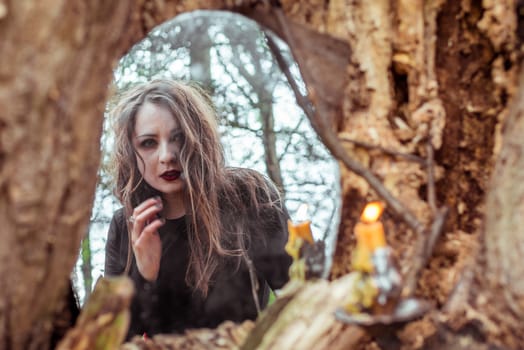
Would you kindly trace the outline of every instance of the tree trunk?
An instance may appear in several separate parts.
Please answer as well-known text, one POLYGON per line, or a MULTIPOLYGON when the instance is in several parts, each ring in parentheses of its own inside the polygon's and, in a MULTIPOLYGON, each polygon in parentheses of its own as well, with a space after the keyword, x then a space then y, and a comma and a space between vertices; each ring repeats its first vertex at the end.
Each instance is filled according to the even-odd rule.
MULTIPOLYGON (((143 1, 93 2, 49 0, 32 2, 0 1, 0 105, 4 109, 0 121, 0 241, 0 349, 47 349, 51 331, 51 319, 63 296, 88 220, 95 187, 104 104, 114 62, 152 27, 183 12, 198 9, 228 9, 243 13, 280 34, 292 48, 304 76, 317 118, 336 136, 333 145, 344 144, 342 175, 342 216, 332 278, 347 274, 354 240, 353 227, 365 202, 382 196, 389 205, 383 218, 389 244, 396 250, 404 276, 414 276, 417 296, 433 301, 436 307, 431 316, 394 330, 393 341, 407 349, 428 346, 447 328, 451 345, 460 343, 459 334, 476 331, 483 342, 516 349, 522 342, 522 311, 522 269, 518 268, 521 214, 522 116, 519 104, 501 133, 514 94, 519 60, 515 1, 389 0, 350 2, 339 0, 326 2, 281 0, 281 7, 269 9, 264 1, 143 1), (450 208, 450 216, 428 264, 420 253, 426 246, 428 228, 444 205, 450 208), (315 51, 316 47, 332 42, 334 36, 351 48, 347 51, 315 51), (337 71, 328 71, 331 66, 314 64, 319 58, 349 63, 337 71), (500 153, 488 198, 484 203, 495 158, 500 153), (349 164, 362 164, 364 171, 344 167, 349 164), (475 286, 483 289, 477 296, 470 293, 475 286), (311 44, 322 32, 325 39, 311 44), (478 240, 485 225, 484 240, 478 240), (427 268, 411 273, 420 265, 427 268), (360 163, 347 162, 348 156, 360 163)), ((339 325, 331 320, 324 336, 305 337, 304 348, 323 348, 319 344, 353 344, 357 332, 359 342, 383 344, 386 336, 339 325)), ((274 344, 283 344, 297 335, 291 329, 318 320, 314 305, 302 304, 305 316, 279 330, 266 330, 275 333, 274 344)), ((337 289, 322 281, 326 286, 326 301, 337 289)))
MULTIPOLYGON (((384 192, 400 202, 401 206, 390 205, 384 217, 389 243, 398 253, 402 271, 408 284, 414 281, 414 287, 406 290, 434 302, 437 307, 434 313, 449 312, 449 323, 437 324, 429 317, 394 332, 396 339, 406 347, 431 346, 431 342, 440 335, 437 329, 448 326, 456 332, 481 319, 482 326, 477 332, 494 344, 516 348, 522 341, 522 327, 511 317, 504 315, 521 304, 517 290, 509 288, 497 315, 489 310, 487 297, 475 299, 476 310, 471 309, 466 321, 457 319, 458 314, 450 302, 470 279, 469 265, 479 260, 474 255, 483 251, 476 248, 483 225, 485 196, 494 158, 500 147, 500 133, 515 87, 515 78, 518 65, 516 29, 516 10, 514 2, 426 1, 379 1, 374 2, 356 2, 346 5, 332 1, 326 11, 310 6, 298 7, 290 3, 284 10, 293 18, 347 40, 352 49, 351 62, 347 69, 350 75, 342 107, 342 118, 332 120, 338 127, 338 143, 343 142, 348 156, 371 171, 383 185, 378 187, 353 169, 342 168, 343 209, 332 276, 337 277, 348 273, 354 240, 353 229, 365 201, 379 198, 391 204, 384 192), (439 206, 450 207, 450 215, 430 262, 417 264, 418 258, 427 246, 431 223, 439 217, 439 206), (422 229, 408 221, 406 217, 426 227, 422 229)), ((481 269, 476 276, 487 295, 496 295, 501 285, 505 286, 520 273, 511 257, 519 256, 518 246, 505 243, 498 230, 487 234, 487 238, 496 235, 498 245, 487 239, 485 249, 508 255, 503 259, 491 258, 491 268, 497 267, 497 284, 487 284, 481 269)), ((311 97, 315 102, 315 67, 306 61, 301 66, 311 97)), ((446 337, 450 344, 460 344, 460 337, 446 337)), ((465 288, 465 292, 469 297, 474 289, 465 288)), ((507 215, 516 216, 515 210, 507 215)))
MULTIPOLYGON (((203 23, 195 34, 199 39, 191 42, 189 46, 190 66, 190 76, 191 80, 198 81, 208 93, 212 94, 214 87, 211 72, 211 53, 210 51, 213 44, 209 35, 209 26, 207 23, 203 23)), ((200 20, 204 21, 206 20, 202 19, 200 20)))
POLYGON ((501 151, 496 162, 487 198, 486 209, 486 229, 484 241, 486 247, 485 266, 479 270, 479 275, 477 279, 481 281, 480 287, 486 293, 478 293, 472 301, 477 310, 487 314, 493 323, 497 325, 494 329, 485 324, 490 332, 488 334, 498 342, 504 344, 509 343, 512 348, 521 347, 524 342, 524 334, 520 320, 524 317, 524 268, 521 263, 523 247, 522 235, 524 231, 521 226, 524 210, 524 146, 522 135, 524 135, 524 71, 521 68, 519 89, 505 125, 501 151), (506 340, 501 342, 500 337, 506 340))
POLYGON ((256 95, 256 100, 246 96, 250 102, 252 108, 258 110, 259 118, 261 124, 262 138, 262 142, 265 160, 266 172, 285 198, 286 189, 282 175, 280 160, 277 153, 277 142, 273 109, 273 95, 278 79, 276 66, 266 67, 262 64, 266 51, 260 52, 260 46, 256 42, 260 34, 256 28, 246 31, 239 37, 239 33, 233 33, 231 28, 227 28, 225 34, 232 43, 233 55, 233 61, 239 73, 251 87, 252 92, 256 95), (254 66, 253 72, 251 72, 244 67, 246 59, 242 60, 242 56, 247 56, 254 66))
POLYGON ((279 189, 285 196, 285 188, 280 165, 280 159, 279 159, 276 147, 277 143, 275 129, 275 125, 273 110, 272 100, 267 91, 257 89, 256 92, 259 100, 258 107, 262 124, 262 141, 264 150, 265 162, 268 175, 279 189))
POLYGON ((100 155, 99 146, 107 87, 111 79, 111 66, 131 43, 129 37, 138 24, 133 24, 131 2, 91 2, 65 1, 0 1, 0 104, 2 111, 0 120, 0 242, 0 349, 45 349, 49 346, 53 315, 66 294, 69 276, 76 260, 82 238, 88 225, 94 193, 100 155))

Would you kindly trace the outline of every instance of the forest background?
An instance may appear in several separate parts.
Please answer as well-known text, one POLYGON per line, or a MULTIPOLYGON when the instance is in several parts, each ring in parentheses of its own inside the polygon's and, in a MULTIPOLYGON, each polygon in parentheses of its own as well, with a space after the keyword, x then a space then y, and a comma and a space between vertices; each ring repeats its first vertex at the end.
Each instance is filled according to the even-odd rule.
MULTIPOLYGON (((257 23, 242 16, 226 12, 210 11, 197 11, 180 16, 153 29, 149 35, 131 49, 120 61, 114 72, 113 92, 116 96, 134 85, 158 78, 180 79, 198 84, 210 94, 218 111, 218 122, 228 165, 253 168, 268 176, 280 189, 287 211, 294 216, 300 205, 307 205, 307 216, 312 222, 312 229, 315 239, 324 242, 327 259, 324 276, 328 273, 335 244, 340 202, 339 177, 338 164, 315 133, 302 109, 298 105, 291 89, 266 43, 266 35, 271 35, 278 43, 303 91, 305 87, 296 64, 287 45, 272 34, 266 34, 257 23)), ((113 212, 122 206, 114 197, 108 168, 112 144, 108 112, 101 141, 102 153, 97 189, 88 231, 82 242, 78 261, 72 277, 81 305, 89 295, 98 277, 103 276, 105 240, 113 212)), ((111 99, 106 108, 111 108, 111 99)))

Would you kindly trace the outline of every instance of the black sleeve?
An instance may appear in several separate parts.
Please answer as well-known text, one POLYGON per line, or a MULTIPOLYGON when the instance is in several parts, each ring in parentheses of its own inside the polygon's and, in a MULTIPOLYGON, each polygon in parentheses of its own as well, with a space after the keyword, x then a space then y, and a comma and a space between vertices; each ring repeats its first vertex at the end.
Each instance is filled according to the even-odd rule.
POLYGON ((104 276, 114 276, 122 274, 124 271, 127 259, 128 247, 128 239, 127 228, 125 222, 125 218, 123 209, 120 209, 115 212, 111 221, 106 242, 105 255, 105 263, 104 276))
POLYGON ((286 210, 282 206, 280 202, 276 199, 276 204, 263 209, 259 214, 257 220, 252 221, 251 225, 251 232, 256 234, 251 236, 251 240, 248 251, 253 262, 258 275, 266 280, 269 285, 272 289, 280 289, 289 279, 289 267, 292 261, 291 257, 287 254, 284 248, 288 238, 287 223, 288 215, 286 210))
MULTIPOLYGON (((149 282, 143 278, 138 269, 133 255, 129 272, 129 276, 134 283, 135 291, 131 305, 131 321, 126 339, 130 339, 134 335, 141 335, 146 332, 154 321, 152 317, 151 308, 156 294, 156 289, 155 282, 149 282)), ((128 246, 129 239, 127 230, 126 219, 123 209, 119 209, 114 214, 109 229, 106 243, 105 254, 105 267, 104 276, 111 276, 120 275, 124 273, 125 267, 127 262, 128 246)))

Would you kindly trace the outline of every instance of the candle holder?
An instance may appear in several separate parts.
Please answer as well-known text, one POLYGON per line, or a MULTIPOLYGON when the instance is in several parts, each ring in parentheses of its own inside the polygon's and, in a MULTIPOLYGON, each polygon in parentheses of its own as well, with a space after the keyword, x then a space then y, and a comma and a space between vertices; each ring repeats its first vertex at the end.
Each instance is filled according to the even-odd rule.
POLYGON ((343 306, 335 311, 335 317, 341 322, 366 326, 378 324, 389 324, 397 322, 404 322, 420 316, 429 310, 430 306, 426 301, 413 298, 401 298, 402 280, 391 249, 386 242, 383 224, 379 220, 384 208, 381 202, 370 202, 364 209, 359 221, 355 226, 354 230, 357 240, 357 244, 353 254, 352 265, 354 279, 343 306))

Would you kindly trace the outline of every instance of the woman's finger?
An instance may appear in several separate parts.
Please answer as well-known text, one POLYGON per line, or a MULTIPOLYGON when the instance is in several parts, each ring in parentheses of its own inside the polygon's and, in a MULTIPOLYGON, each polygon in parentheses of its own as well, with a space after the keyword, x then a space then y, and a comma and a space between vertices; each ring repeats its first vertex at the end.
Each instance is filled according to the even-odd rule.
MULTIPOLYGON (((141 245, 143 241, 144 243, 153 237, 153 236, 158 234, 158 232, 157 232, 160 227, 164 225, 165 221, 166 220, 162 218, 158 218, 153 221, 145 226, 135 243, 135 244, 140 245, 141 245)), ((159 237, 154 237, 155 239, 159 239, 159 237)))
POLYGON ((155 205, 156 203, 160 203, 162 202, 160 197, 159 196, 155 196, 148 199, 139 204, 138 206, 134 208, 133 212, 133 216, 135 216, 135 217, 141 213, 143 211, 152 205, 155 205))
POLYGON ((162 202, 161 197, 157 196, 148 199, 139 204, 138 206, 133 209, 133 212, 129 220, 132 224, 144 210, 146 210, 152 206, 156 205, 158 206, 162 206, 162 202))
POLYGON ((145 226, 137 240, 133 245, 133 249, 136 259, 137 266, 140 273, 144 278, 150 281, 156 280, 160 266, 160 263, 162 251, 162 245, 158 231, 159 227, 165 223, 165 219, 156 219, 145 226))
POLYGON ((135 208, 133 215, 134 219, 132 223, 132 235, 131 233, 132 242, 135 242, 139 237, 142 231, 147 224, 152 221, 156 218, 158 213, 162 210, 162 201, 153 199, 148 199, 135 208))

